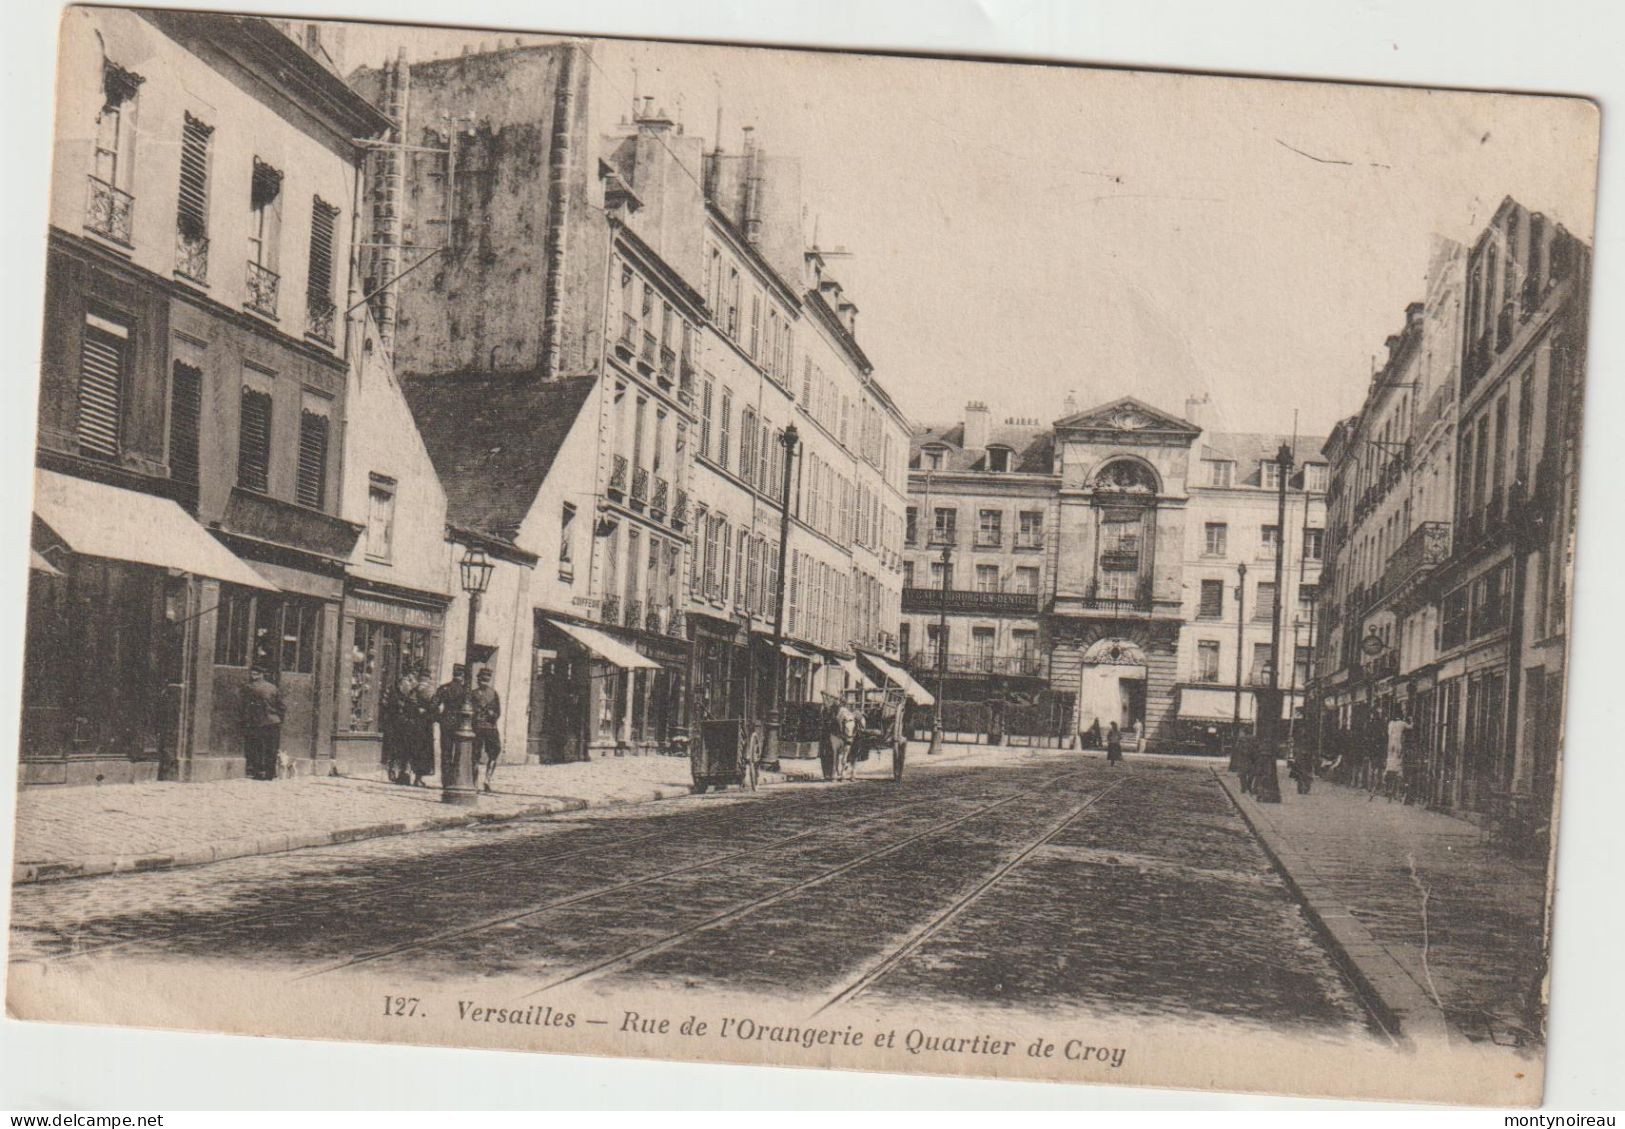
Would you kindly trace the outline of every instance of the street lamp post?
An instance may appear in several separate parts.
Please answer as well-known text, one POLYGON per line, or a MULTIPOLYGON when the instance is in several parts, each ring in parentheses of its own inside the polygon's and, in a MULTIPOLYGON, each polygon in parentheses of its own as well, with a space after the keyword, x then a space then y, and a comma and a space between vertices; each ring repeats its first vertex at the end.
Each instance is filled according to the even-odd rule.
POLYGON ((1243 670, 1245 611, 1245 584, 1247 569, 1245 562, 1240 562, 1237 567, 1238 579, 1236 590, 1237 612, 1237 648, 1233 722, 1232 749, 1228 769, 1233 772, 1239 772, 1241 765, 1241 705, 1243 670))
POLYGON ((1259 727, 1261 738, 1267 734, 1267 739, 1260 742, 1258 763, 1254 781, 1254 796, 1262 802, 1279 803, 1281 799, 1277 769, 1277 743, 1280 732, 1280 689, 1279 676, 1281 657, 1286 501, 1287 484, 1294 462, 1292 448, 1284 442, 1280 445, 1275 461, 1278 468, 1278 511, 1270 649, 1269 700, 1273 714, 1267 727, 1263 725, 1263 710, 1260 711, 1259 727))
POLYGON ((441 770, 442 802, 460 805, 475 805, 479 799, 475 783, 474 749, 475 739, 472 692, 475 681, 475 632, 481 597, 488 587, 494 566, 481 548, 470 545, 459 564, 462 588, 468 596, 469 602, 464 661, 465 686, 449 759, 443 750, 441 770))
POLYGON ((938 678, 933 720, 933 733, 927 755, 935 755, 941 752, 943 740, 942 731, 942 714, 948 659, 947 616, 949 588, 951 571, 952 541, 945 541, 941 549, 942 579, 940 590, 939 628, 937 645, 938 678))
POLYGON ((782 714, 780 669, 785 660, 783 655, 790 506, 790 488, 793 460, 800 437, 792 422, 779 437, 783 450, 781 482, 779 548, 777 564, 774 635, 774 655, 770 670, 770 708, 767 720, 768 738, 772 745, 771 750, 764 750, 767 759, 776 762, 782 714))

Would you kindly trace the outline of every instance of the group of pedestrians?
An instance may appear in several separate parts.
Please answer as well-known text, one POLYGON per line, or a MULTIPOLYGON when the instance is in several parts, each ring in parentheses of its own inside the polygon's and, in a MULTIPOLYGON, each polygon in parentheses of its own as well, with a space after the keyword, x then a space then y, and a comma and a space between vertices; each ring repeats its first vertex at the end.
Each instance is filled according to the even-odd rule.
POLYGON ((1379 794, 1392 801, 1399 800, 1409 804, 1421 802, 1426 794, 1425 768, 1421 749, 1414 737, 1414 727, 1403 708, 1395 706, 1386 716, 1377 713, 1362 729, 1328 731, 1325 739, 1327 758, 1321 765, 1322 773, 1333 781, 1366 791, 1372 800, 1379 794))
POLYGON ((455 736, 466 701, 472 707, 474 738, 472 755, 475 775, 488 793, 501 750, 500 733, 501 702, 499 693, 492 686, 492 672, 487 668, 480 669, 472 692, 467 687, 465 665, 456 664, 450 680, 435 689, 425 666, 403 667, 400 678, 387 697, 382 708, 383 762, 392 783, 424 788, 424 778, 435 773, 435 733, 438 729, 441 772, 444 777, 455 753, 455 736))
MULTIPOLYGON (((1115 765, 1122 762, 1124 734, 1117 722, 1113 721, 1103 730, 1097 717, 1088 728, 1080 731, 1079 736, 1080 747, 1087 749, 1105 748, 1108 764, 1115 765)), ((1139 748, 1142 724, 1137 718, 1132 724, 1131 732, 1137 748, 1139 748)))

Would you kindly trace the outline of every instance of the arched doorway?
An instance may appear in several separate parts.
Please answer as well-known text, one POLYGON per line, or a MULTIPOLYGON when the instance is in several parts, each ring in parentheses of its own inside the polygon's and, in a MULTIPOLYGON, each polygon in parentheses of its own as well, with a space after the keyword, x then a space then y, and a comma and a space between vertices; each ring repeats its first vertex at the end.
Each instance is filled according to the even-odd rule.
POLYGON ((1114 720, 1125 733, 1132 731, 1135 721, 1143 727, 1146 719, 1147 663, 1145 653, 1137 643, 1120 637, 1099 639, 1085 651, 1080 669, 1079 699, 1080 729, 1087 730, 1097 720, 1103 732, 1114 720))

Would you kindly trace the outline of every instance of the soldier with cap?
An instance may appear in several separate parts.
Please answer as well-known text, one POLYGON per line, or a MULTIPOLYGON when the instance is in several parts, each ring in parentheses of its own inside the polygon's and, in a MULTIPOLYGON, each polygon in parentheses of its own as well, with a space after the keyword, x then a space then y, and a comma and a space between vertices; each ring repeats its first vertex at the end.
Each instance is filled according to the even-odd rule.
POLYGON ((457 662, 453 667, 451 679, 439 687, 435 692, 433 700, 433 714, 438 729, 442 780, 444 781, 447 767, 451 762, 453 746, 463 704, 468 692, 465 665, 457 662))
POLYGON ((498 723, 501 716, 501 701, 499 693, 493 688, 493 674, 489 668, 481 668, 477 674, 476 685, 470 696, 473 711, 475 737, 473 754, 475 775, 478 776, 482 762, 484 766, 483 791, 492 792, 491 782, 495 766, 501 754, 501 744, 498 723))
POLYGON ((243 689, 240 705, 240 718, 244 734, 246 776, 258 780, 272 780, 276 777, 281 727, 285 713, 285 705, 279 688, 262 665, 256 664, 251 668, 248 683, 243 689))

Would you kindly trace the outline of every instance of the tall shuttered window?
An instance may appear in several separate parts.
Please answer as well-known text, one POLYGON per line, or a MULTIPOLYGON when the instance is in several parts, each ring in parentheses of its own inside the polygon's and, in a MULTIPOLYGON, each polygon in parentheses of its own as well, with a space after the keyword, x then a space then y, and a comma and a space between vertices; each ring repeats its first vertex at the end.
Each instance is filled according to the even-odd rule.
POLYGON ((260 493, 268 493, 269 463, 272 418, 272 400, 268 392, 245 385, 242 389, 239 428, 238 485, 244 489, 260 493))
POLYGON ((177 209, 177 272, 200 283, 207 280, 208 252, 208 187, 209 151, 213 128, 188 114, 183 117, 177 209))
POLYGON ((87 454, 112 457, 120 452, 124 371, 130 346, 128 327, 92 313, 86 315, 82 348, 76 431, 81 450, 87 454))
POLYGON ((190 505, 196 505, 199 483, 199 456, 202 396, 202 374, 199 368, 177 361, 173 365, 171 388, 169 459, 171 480, 180 488, 183 500, 190 505))
POLYGON ((299 504, 316 509, 323 509, 325 502, 330 421, 326 414, 305 409, 301 414, 298 472, 296 494, 299 504))
POLYGON ((334 252, 336 227, 339 210, 318 197, 313 198, 307 281, 307 332, 327 344, 334 341, 336 307, 333 298, 334 252))

